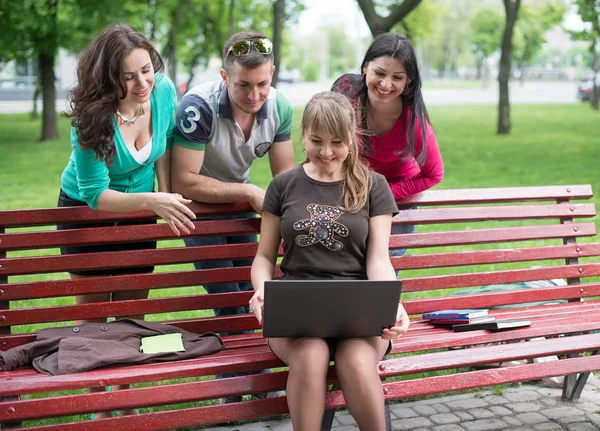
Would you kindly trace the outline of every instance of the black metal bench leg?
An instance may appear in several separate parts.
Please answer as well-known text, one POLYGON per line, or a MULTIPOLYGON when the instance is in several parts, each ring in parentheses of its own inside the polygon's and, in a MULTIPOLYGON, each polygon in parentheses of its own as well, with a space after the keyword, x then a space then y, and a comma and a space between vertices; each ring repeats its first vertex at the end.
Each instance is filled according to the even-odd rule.
MULTIPOLYGON (((6 422, 2 424, 0 424, 0 430, 17 429, 23 428, 22 427, 22 422, 18 421, 20 422, 6 422)), ((7 397, 0 397, 0 401, 5 402, 16 401, 20 399, 20 397, 18 396, 11 396, 7 397)))
MULTIPOLYGON (((320 431, 330 431, 332 427, 334 416, 337 409, 336 408, 332 408, 330 409, 325 409, 322 420, 320 431)), ((338 390, 342 387, 337 383, 332 385, 332 390, 338 390)))
MULTIPOLYGON (((588 373, 582 373, 578 375, 571 375, 565 376, 563 387, 562 400, 565 401, 575 401, 579 399, 585 385, 590 375, 589 371, 588 373)), ((597 354, 599 351, 593 351, 592 356, 597 354)), ((573 356, 577 356, 577 354, 573 354, 573 356)))

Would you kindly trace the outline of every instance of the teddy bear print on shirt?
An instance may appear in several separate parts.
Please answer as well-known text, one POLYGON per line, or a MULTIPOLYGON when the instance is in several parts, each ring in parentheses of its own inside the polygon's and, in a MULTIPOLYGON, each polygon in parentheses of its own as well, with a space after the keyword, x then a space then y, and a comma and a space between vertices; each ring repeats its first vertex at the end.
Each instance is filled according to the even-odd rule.
POLYGON ((334 233, 344 237, 348 236, 348 228, 344 225, 336 221, 340 217, 346 212, 343 209, 338 207, 315 204, 310 204, 306 207, 310 215, 310 219, 302 219, 293 224, 294 229, 300 231, 309 229, 308 235, 298 235, 294 241, 300 246, 310 246, 319 243, 332 251, 339 251, 343 249, 343 244, 334 238, 334 233))

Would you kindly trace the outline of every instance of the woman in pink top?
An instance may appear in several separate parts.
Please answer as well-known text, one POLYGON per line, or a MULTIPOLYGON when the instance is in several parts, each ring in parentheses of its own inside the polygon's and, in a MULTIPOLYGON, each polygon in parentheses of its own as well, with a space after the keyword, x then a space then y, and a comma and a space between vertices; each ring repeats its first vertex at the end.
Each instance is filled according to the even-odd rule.
MULTIPOLYGON (((429 121, 427 110, 421 92, 421 80, 414 50, 409 40, 403 36, 390 33, 385 33, 376 37, 366 53, 361 66, 361 74, 345 74, 333 84, 332 90, 343 93, 352 101, 357 117, 362 140, 361 155, 374 171, 385 176, 397 201, 431 188, 443 179, 444 172, 443 163, 435 135, 429 121)), ((392 234, 414 232, 415 225, 393 225, 392 234)), ((395 250, 390 253, 394 256, 404 255, 406 250, 395 250)))

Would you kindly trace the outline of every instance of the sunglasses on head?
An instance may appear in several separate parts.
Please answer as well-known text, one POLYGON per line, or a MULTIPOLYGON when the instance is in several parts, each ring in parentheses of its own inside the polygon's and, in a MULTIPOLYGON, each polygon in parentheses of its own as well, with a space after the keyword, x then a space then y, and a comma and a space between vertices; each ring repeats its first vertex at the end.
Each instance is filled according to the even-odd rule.
POLYGON ((229 48, 227 52, 227 56, 231 53, 237 57, 247 55, 254 46, 257 51, 263 55, 267 55, 272 53, 273 44, 269 39, 265 38, 259 38, 261 39, 243 40, 234 42, 229 48))

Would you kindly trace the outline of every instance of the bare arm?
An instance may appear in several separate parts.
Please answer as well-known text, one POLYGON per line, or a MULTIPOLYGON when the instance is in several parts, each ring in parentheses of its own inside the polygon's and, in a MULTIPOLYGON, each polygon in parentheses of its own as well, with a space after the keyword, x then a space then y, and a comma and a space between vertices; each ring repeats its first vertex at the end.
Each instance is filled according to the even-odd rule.
MULTIPOLYGON (((391 230, 392 214, 386 214, 369 218, 369 233, 367 253, 367 276, 369 280, 392 280, 396 279, 396 274, 390 261, 388 248, 391 230)), ((382 337, 388 339, 397 338, 408 330, 409 323, 409 318, 402 304, 398 304, 396 323, 392 328, 382 330, 382 337)))
POLYGON ((171 150, 167 149, 161 158, 158 159, 155 163, 156 174, 158 181, 158 186, 159 192, 171 193, 171 150))
POLYGON ((250 308, 255 315, 258 321, 262 324, 262 307, 264 303, 264 285, 265 281, 272 280, 275 268, 278 251, 281 240, 280 231, 281 218, 265 211, 262 216, 261 231, 257 254, 252 265, 251 274, 251 278, 255 293, 250 302, 250 308))
POLYGON ((164 219, 174 232, 179 236, 181 231, 187 234, 196 227, 188 218, 196 219, 195 215, 187 206, 191 201, 183 198, 178 194, 158 192, 159 193, 124 193, 108 189, 105 189, 99 196, 97 209, 102 211, 119 212, 129 212, 141 210, 151 210, 164 219))
POLYGON ((279 142, 274 142, 271 147, 268 153, 271 170, 273 176, 291 169, 295 166, 293 148, 291 138, 290 140, 279 142))
POLYGON ((254 185, 224 182, 199 174, 204 158, 204 151, 194 150, 178 145, 174 145, 172 151, 172 162, 171 177, 173 190, 188 198, 201 202, 216 203, 224 203, 244 201, 249 202, 257 212, 261 211, 265 191, 254 185))

